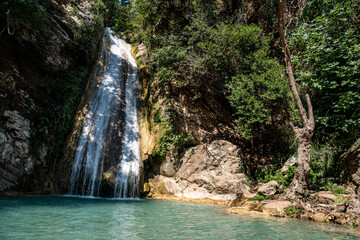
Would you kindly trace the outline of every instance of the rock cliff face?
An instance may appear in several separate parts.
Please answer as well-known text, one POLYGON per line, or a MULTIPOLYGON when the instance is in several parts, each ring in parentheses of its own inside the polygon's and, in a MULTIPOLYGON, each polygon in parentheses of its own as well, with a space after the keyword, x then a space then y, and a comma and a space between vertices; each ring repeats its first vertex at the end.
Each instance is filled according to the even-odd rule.
POLYGON ((25 173, 30 173, 33 169, 33 162, 30 153, 30 121, 24 118, 16 111, 4 111, 3 118, 0 127, 0 150, 1 154, 0 171, 0 192, 23 183, 25 173))
MULTIPOLYGON (((50 0, 45 3, 48 20, 41 28, 35 28, 29 23, 14 24, 17 20, 10 10, 9 18, 0 18, 0 26, 2 30, 8 23, 13 24, 10 33, 6 30, 0 34, 0 160, 0 192, 12 190, 17 191, 32 191, 43 192, 52 190, 44 186, 49 177, 49 170, 53 161, 47 154, 53 149, 53 140, 61 136, 54 136, 56 129, 49 128, 49 121, 54 118, 49 111, 51 105, 46 101, 55 97, 54 92, 64 91, 65 84, 59 86, 55 84, 55 78, 59 77, 58 73, 74 66, 77 52, 68 47, 74 40, 80 26, 85 25, 89 26, 93 23, 97 11, 93 1, 88 0, 78 1, 70 1, 50 0)), ((6 16, 5 12, 1 12, 1 16, 6 16)))
POLYGON ((221 140, 216 140, 210 143, 198 146, 188 149, 180 161, 180 165, 176 166, 172 163, 166 161, 160 166, 160 174, 149 180, 150 195, 155 197, 160 194, 172 194, 181 197, 201 199, 206 198, 217 200, 234 200, 240 194, 249 194, 249 188, 245 185, 246 177, 243 172, 243 163, 241 159, 241 153, 239 148, 227 141, 221 140))

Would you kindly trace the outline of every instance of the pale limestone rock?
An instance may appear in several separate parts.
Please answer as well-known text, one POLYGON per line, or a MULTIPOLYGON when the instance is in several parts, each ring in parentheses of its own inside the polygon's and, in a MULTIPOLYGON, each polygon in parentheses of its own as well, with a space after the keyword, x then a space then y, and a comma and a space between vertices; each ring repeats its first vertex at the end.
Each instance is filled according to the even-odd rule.
POLYGON ((288 201, 274 200, 267 200, 262 202, 263 206, 262 204, 262 210, 265 211, 277 211, 279 212, 284 211, 284 210, 292 205, 292 203, 288 201))
POLYGON ((357 199, 352 199, 347 202, 346 203, 346 213, 358 215, 356 216, 360 216, 360 201, 357 199))
MULTIPOLYGON (((180 161, 181 165, 172 178, 168 177, 169 170, 165 176, 157 176, 148 182, 152 185, 152 192, 163 194, 170 193, 179 196, 201 199, 208 198, 216 200, 234 200, 239 192, 248 197, 254 195, 250 193, 249 188, 243 182, 247 180, 245 174, 238 172, 242 165, 242 161, 239 157, 240 149, 229 142, 222 140, 217 140, 209 144, 205 144, 188 150, 180 161)), ((177 169, 173 168, 174 172, 177 169)))
POLYGON ((310 200, 320 202, 318 203, 325 204, 333 204, 334 202, 337 198, 332 192, 328 191, 322 191, 310 195, 309 198, 310 200))
POLYGON ((325 221, 327 216, 323 213, 315 213, 312 217, 314 221, 322 222, 325 221))
POLYGON ((258 188, 258 193, 262 194, 263 195, 269 196, 273 195, 277 192, 279 188, 279 184, 275 181, 273 181, 275 180, 271 181, 262 185, 258 188))
POLYGON ((173 160, 173 159, 169 157, 164 160, 165 161, 161 164, 160 169, 160 174, 167 177, 172 177, 176 174, 174 165, 173 160))
POLYGON ((294 166, 296 163, 296 157, 292 156, 285 162, 285 163, 281 169, 281 171, 280 169, 281 173, 286 173, 290 166, 294 166))
POLYGON ((138 46, 138 50, 136 54, 136 58, 141 57, 146 55, 146 46, 142 43, 138 46))

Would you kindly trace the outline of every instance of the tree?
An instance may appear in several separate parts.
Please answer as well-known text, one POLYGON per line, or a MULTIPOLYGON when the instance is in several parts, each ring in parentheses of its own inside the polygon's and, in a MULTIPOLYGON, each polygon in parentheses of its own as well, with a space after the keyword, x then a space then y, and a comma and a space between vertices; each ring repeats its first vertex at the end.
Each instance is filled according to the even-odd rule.
POLYGON ((285 64, 290 83, 291 90, 295 103, 300 115, 302 126, 296 126, 290 122, 290 124, 295 135, 297 146, 297 167, 294 178, 286 194, 286 198, 294 200, 302 200, 309 182, 310 166, 311 139, 313 135, 315 126, 313 111, 311 101, 309 96, 307 93, 305 96, 307 104, 308 117, 301 101, 296 85, 293 70, 291 63, 291 56, 284 33, 284 0, 279 0, 279 30, 281 43, 285 53, 285 64))
POLYGON ((360 16, 360 1, 356 0, 331 0, 327 1, 314 0, 308 2, 303 12, 299 26, 296 30, 292 32, 290 40, 288 40, 292 55, 292 62, 293 66, 296 70, 295 75, 295 79, 312 92, 313 100, 314 115, 316 127, 316 131, 313 138, 320 144, 329 143, 341 151, 345 150, 356 141, 360 130, 360 16))

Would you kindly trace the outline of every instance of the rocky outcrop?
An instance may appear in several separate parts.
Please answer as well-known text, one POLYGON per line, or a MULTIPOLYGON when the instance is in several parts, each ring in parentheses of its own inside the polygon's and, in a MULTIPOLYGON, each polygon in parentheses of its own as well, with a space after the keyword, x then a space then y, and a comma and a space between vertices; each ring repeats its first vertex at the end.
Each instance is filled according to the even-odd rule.
POLYGON ((182 197, 198 199, 202 199, 206 198, 218 200, 233 200, 240 194, 250 195, 249 188, 243 183, 247 180, 244 173, 241 173, 242 164, 240 149, 236 146, 227 141, 221 140, 217 140, 210 143, 191 148, 187 151, 181 159, 181 165, 177 167, 176 165, 166 162, 161 165, 161 172, 167 176, 159 175, 154 178, 149 180, 150 190, 150 196, 155 196, 158 194, 173 194, 177 196, 182 197))
MULTIPOLYGON (((54 189, 45 189, 43 185, 51 178, 49 171, 55 159, 48 159, 49 153, 54 148, 54 141, 65 136, 55 136, 57 128, 65 128, 65 126, 59 126, 49 125, 62 118, 72 118, 63 116, 58 112, 63 106, 55 106, 53 102, 56 97, 54 95, 60 92, 68 92, 66 82, 62 75, 66 70, 75 66, 79 66, 77 49, 71 47, 75 40, 81 26, 90 26, 93 22, 98 11, 94 3, 88 0, 76 1, 70 1, 50 0, 45 3, 41 1, 36 1, 28 4, 38 4, 47 14, 47 22, 23 22, 20 15, 10 13, 9 18, 2 18, 7 14, 0 12, 0 28, 5 30, 9 20, 11 25, 11 34, 6 30, 0 34, 0 136, 0 192, 10 190, 46 192, 54 189), (56 83, 60 77, 61 84, 56 83)), ((68 109, 76 108, 78 102, 73 100, 72 104, 64 107, 68 109)), ((10 1, 3 6, 13 7, 10 1)))
MULTIPOLYGON (((340 177, 343 183, 349 184, 354 186, 355 189, 359 187, 360 185, 360 140, 359 140, 346 152, 340 157, 340 177)), ((360 195, 358 191, 358 198, 360 198, 360 195)))
POLYGON ((312 206, 308 204, 304 203, 303 206, 307 205, 306 209, 294 203, 285 200, 277 199, 279 200, 252 201, 246 200, 240 201, 235 204, 231 204, 231 207, 226 210, 227 213, 238 214, 246 214, 267 216, 284 217, 296 218, 300 219, 331 223, 355 227, 360 225, 360 218, 357 210, 359 206, 358 202, 351 200, 347 203, 326 205, 326 204, 316 204, 312 206))
POLYGON ((317 202, 323 204, 333 204, 337 198, 332 192, 328 191, 322 191, 320 192, 314 193, 309 196, 309 200, 315 202, 317 202))
POLYGON ((3 115, 0 118, 0 188, 0 192, 17 186, 23 182, 25 175, 32 172, 34 164, 30 152, 30 121, 22 116, 16 111, 4 111, 3 115))
POLYGON ((272 196, 273 195, 277 192, 279 188, 279 184, 275 181, 274 180, 267 183, 261 185, 258 189, 258 193, 262 195, 268 196, 272 196))

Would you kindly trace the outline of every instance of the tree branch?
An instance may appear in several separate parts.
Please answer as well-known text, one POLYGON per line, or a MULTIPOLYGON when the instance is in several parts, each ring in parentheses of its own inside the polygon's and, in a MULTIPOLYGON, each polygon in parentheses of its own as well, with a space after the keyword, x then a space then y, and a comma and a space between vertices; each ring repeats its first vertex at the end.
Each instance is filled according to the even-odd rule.
POLYGON ((313 111, 313 109, 309 94, 306 94, 306 98, 308 110, 309 120, 309 124, 312 130, 314 130, 315 126, 313 111))
POLYGON ((293 72, 291 64, 291 56, 287 43, 285 39, 284 30, 284 0, 280 0, 279 5, 279 26, 280 38, 283 49, 284 47, 285 55, 285 63, 287 71, 288 76, 290 81, 291 90, 297 107, 299 111, 303 126, 305 126, 308 124, 308 120, 302 103, 297 89, 293 72))

